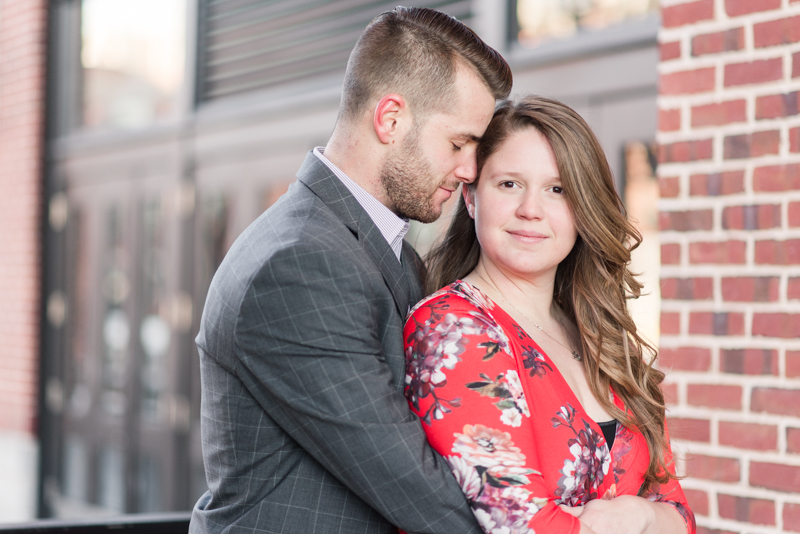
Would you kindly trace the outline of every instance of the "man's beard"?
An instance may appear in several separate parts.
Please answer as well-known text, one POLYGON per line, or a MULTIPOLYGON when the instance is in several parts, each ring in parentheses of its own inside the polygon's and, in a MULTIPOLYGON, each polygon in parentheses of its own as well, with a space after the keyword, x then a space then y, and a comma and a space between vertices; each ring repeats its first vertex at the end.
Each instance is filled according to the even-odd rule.
POLYGON ((397 214, 403 217, 425 223, 435 222, 440 216, 442 211, 442 206, 433 203, 433 197, 442 184, 436 178, 431 172, 430 167, 419 146, 419 128, 415 125, 414 129, 410 131, 403 141, 403 145, 397 154, 390 155, 384 162, 381 168, 381 182, 388 198, 392 203, 397 214))

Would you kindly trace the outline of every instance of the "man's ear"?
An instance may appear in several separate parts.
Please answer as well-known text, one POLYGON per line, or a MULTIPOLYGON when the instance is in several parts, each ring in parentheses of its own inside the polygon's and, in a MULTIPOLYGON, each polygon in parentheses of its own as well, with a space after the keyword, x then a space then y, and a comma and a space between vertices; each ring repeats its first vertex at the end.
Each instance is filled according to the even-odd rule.
POLYGON ((400 139, 403 134, 404 124, 410 116, 410 111, 404 98, 397 94, 387 94, 380 99, 376 106, 373 118, 373 126, 377 136, 381 143, 386 144, 390 144, 400 139))

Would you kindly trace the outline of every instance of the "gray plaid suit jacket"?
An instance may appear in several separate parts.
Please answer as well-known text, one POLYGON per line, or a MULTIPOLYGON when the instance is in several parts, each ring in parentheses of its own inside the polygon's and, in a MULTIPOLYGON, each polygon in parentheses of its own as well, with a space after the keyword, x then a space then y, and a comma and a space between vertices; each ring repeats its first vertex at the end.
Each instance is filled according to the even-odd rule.
POLYGON ((367 214, 338 179, 310 152, 289 191, 259 218, 235 242, 212 280, 197 340, 201 364, 202 399, 201 420, 203 454, 209 489, 194 507, 190 527, 191 533, 397 533, 394 524, 411 533, 481 533, 461 490, 442 458, 429 448, 418 418, 410 411, 403 395, 405 370, 402 330, 407 309, 423 296, 417 268, 419 256, 404 242, 401 264, 367 214))

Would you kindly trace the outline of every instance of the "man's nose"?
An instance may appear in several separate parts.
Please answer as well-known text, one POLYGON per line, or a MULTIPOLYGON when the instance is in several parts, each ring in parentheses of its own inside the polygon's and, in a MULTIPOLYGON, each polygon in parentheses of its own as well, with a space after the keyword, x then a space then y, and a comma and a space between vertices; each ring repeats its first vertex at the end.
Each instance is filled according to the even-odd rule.
POLYGON ((473 183, 477 177, 477 164, 474 150, 471 154, 466 156, 455 170, 455 175, 458 180, 465 183, 473 183))

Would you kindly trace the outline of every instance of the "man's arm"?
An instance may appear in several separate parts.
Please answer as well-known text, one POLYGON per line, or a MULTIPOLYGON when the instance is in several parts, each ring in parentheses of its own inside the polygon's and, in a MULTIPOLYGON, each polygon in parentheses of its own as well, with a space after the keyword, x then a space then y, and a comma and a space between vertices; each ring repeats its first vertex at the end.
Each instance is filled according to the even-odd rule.
POLYGON ((391 371, 385 362, 379 334, 380 321, 397 321, 397 336, 402 334, 402 322, 388 301, 388 291, 375 291, 384 284, 378 270, 358 265, 363 259, 306 243, 284 250, 273 256, 254 278, 240 310, 235 332, 239 361, 237 374, 261 406, 288 434, 346 486, 390 521, 407 532, 452 533, 482 533, 459 487, 443 460, 429 447, 417 418, 409 411, 405 398, 391 386, 391 371))

